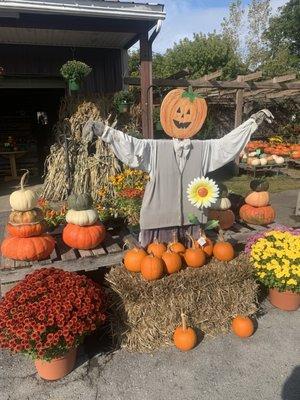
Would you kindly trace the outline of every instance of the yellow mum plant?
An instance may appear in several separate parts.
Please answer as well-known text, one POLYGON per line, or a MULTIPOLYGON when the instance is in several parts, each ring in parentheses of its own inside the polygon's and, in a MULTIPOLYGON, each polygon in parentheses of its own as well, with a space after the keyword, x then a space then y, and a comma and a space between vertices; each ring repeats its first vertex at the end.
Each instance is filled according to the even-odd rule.
POLYGON ((251 247, 251 260, 254 266, 255 273, 259 281, 269 288, 275 288, 281 291, 290 291, 300 293, 300 235, 295 235, 291 232, 269 231, 262 237, 257 240, 251 247))

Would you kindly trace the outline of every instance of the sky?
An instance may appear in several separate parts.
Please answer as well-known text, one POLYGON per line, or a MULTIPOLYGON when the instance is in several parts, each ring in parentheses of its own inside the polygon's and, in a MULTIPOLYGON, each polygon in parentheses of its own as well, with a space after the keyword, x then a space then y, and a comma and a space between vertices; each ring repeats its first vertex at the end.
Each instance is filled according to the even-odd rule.
MULTIPOLYGON (((187 37, 192 38, 193 34, 199 32, 206 33, 214 31, 212 30, 220 31, 223 17, 228 14, 228 7, 231 1, 217 0, 158 0, 157 3, 165 4, 165 9, 167 14, 167 18, 163 23, 162 29, 159 35, 156 39, 153 45, 153 50, 156 52, 162 52, 173 45, 174 42, 178 42, 182 38, 187 37)), ((287 2, 287 0, 271 0, 271 4, 273 11, 287 2)), ((249 1, 244 0, 242 4, 247 5, 249 1)), ((145 0, 137 0, 140 2, 148 2, 145 0)), ((155 0, 149 0, 149 2, 155 2, 155 0)))

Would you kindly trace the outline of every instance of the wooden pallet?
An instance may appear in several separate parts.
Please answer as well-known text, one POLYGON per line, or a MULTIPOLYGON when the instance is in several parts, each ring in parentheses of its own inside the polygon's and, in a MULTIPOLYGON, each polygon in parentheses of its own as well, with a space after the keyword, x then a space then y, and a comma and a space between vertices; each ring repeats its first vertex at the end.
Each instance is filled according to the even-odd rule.
POLYGON ((51 233, 56 241, 55 248, 49 258, 41 261, 31 262, 11 260, 0 256, 0 287, 2 296, 17 282, 23 279, 29 273, 37 269, 45 267, 56 267, 68 271, 90 271, 119 264, 122 263, 124 242, 128 242, 129 246, 133 246, 137 244, 136 238, 127 231, 114 232, 112 229, 108 229, 104 242, 96 248, 92 250, 79 250, 68 247, 61 239, 62 226, 59 229, 51 233))

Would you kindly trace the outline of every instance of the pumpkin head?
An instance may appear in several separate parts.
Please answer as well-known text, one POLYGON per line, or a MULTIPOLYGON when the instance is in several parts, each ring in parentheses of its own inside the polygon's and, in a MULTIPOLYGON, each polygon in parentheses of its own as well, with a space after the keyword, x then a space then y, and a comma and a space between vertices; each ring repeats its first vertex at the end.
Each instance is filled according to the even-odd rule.
POLYGON ((237 315, 232 321, 231 327, 233 332, 238 336, 242 338, 246 338, 251 336, 253 334, 254 330, 254 325, 252 321, 249 317, 245 316, 243 316, 237 315))
POLYGON ((240 218, 244 221, 250 224, 257 225, 266 225, 271 223, 274 222, 275 218, 275 211, 272 206, 258 207, 254 207, 250 205, 246 204, 240 208, 240 218))
POLYGON ((141 263, 142 261, 147 255, 146 251, 141 248, 135 247, 134 248, 126 251, 125 253, 123 262, 126 269, 132 272, 140 272, 141 270, 141 263))
POLYGON ((235 221, 235 217, 233 212, 229 209, 227 210, 215 210, 209 209, 208 212, 208 219, 211 220, 218 220, 220 228, 223 229, 228 229, 233 225, 235 221))
POLYGON ((96 223, 98 219, 98 215, 96 211, 93 209, 89 209, 85 210, 77 211, 73 209, 69 209, 67 212, 66 217, 66 222, 81 226, 85 226, 92 225, 96 223))
POLYGON ((65 227, 63 231, 62 238, 63 240, 69 247, 79 249, 85 250, 92 249, 96 247, 104 240, 106 231, 104 226, 99 223, 93 225, 87 226, 81 226, 68 223, 65 227))
POLYGON ((182 325, 176 328, 173 335, 173 341, 175 345, 179 350, 184 351, 188 351, 195 347, 197 344, 197 336, 195 330, 192 328, 187 326, 186 316, 182 313, 181 316, 182 321, 182 325))
POLYGON ((213 256, 220 261, 230 261, 235 258, 234 257, 234 251, 233 247, 230 242, 225 242, 222 231, 220 229, 219 236, 219 241, 214 245, 213 252, 213 256))
POLYGON ((7 224, 6 228, 9 235, 19 237, 28 238, 26 237, 38 236, 42 234, 46 231, 47 227, 47 225, 45 221, 40 222, 31 224, 13 225, 9 223, 7 224))
POLYGON ((257 192, 256 191, 249 193, 245 198, 246 205, 247 204, 256 207, 263 207, 268 205, 269 203, 270 197, 269 199, 269 194, 267 191, 263 191, 257 192))
POLYGON ((178 239, 176 234, 174 231, 173 236, 173 241, 169 243, 168 248, 173 252, 180 254, 180 253, 184 253, 186 249, 185 250, 185 246, 182 243, 178 242, 178 239))
POLYGON ((28 189, 24 189, 24 183, 26 178, 29 173, 28 169, 25 174, 22 177, 20 183, 21 189, 13 192, 10 196, 9 200, 11 206, 13 210, 20 211, 26 211, 31 210, 35 207, 37 206, 38 198, 38 197, 37 193, 32 190, 28 189))
POLYGON ((188 267, 197 268, 199 268, 203 266, 206 262, 206 255, 202 248, 198 247, 197 244, 194 239, 189 235, 188 235, 192 242, 192 247, 187 249, 184 255, 184 258, 186 263, 188 267))
POLYGON ((173 252, 168 246, 168 250, 162 255, 162 260, 163 260, 165 264, 165 268, 167 273, 170 274, 177 272, 181 269, 182 265, 182 259, 180 255, 175 252, 173 252))
POLYGON ((166 252, 167 248, 167 247, 164 243, 160 243, 156 237, 153 242, 149 244, 147 248, 147 251, 150 255, 150 253, 157 257, 161 258, 164 252, 166 252))
POLYGON ((79 194, 73 194, 69 196, 67 201, 68 203, 68 208, 71 209, 78 211, 91 209, 93 202, 91 195, 88 193, 83 193, 79 194))
POLYGON ((193 136, 199 132, 206 118, 207 112, 207 105, 205 100, 195 93, 194 93, 190 87, 188 91, 181 89, 175 89, 169 92, 165 97, 162 103, 160 113, 160 118, 162 126, 167 135, 180 139, 188 138, 193 136))
POLYGON ((141 273, 144 279, 150 281, 159 279, 163 276, 164 272, 164 263, 161 258, 157 257, 152 254, 150 254, 143 258, 141 262, 141 273))
POLYGON ((23 238, 18 237, 14 236, 5 238, 1 245, 1 251, 4 257, 11 259, 25 261, 36 261, 46 259, 52 252, 54 248, 55 244, 55 240, 49 235, 45 235, 23 238))
POLYGON ((13 225, 19 225, 35 223, 41 222, 44 218, 44 215, 41 209, 37 208, 35 208, 29 211, 12 211, 9 216, 9 222, 13 225))

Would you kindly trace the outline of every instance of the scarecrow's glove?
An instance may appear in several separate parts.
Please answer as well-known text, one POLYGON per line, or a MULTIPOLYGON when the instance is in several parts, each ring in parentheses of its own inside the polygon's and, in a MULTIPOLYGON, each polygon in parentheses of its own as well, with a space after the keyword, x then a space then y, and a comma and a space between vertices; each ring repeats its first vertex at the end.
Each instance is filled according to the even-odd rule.
POLYGON ((267 109, 263 109, 252 115, 251 116, 250 118, 254 119, 257 124, 259 125, 264 121, 266 120, 269 124, 270 123, 273 121, 274 117, 272 113, 267 109))
POLYGON ((108 118, 105 122, 101 121, 94 121, 90 119, 84 126, 82 130, 82 139, 90 141, 94 135, 101 137, 105 133, 111 128, 114 128, 117 122, 115 120, 111 127, 108 125, 108 121, 110 117, 110 114, 108 118))

